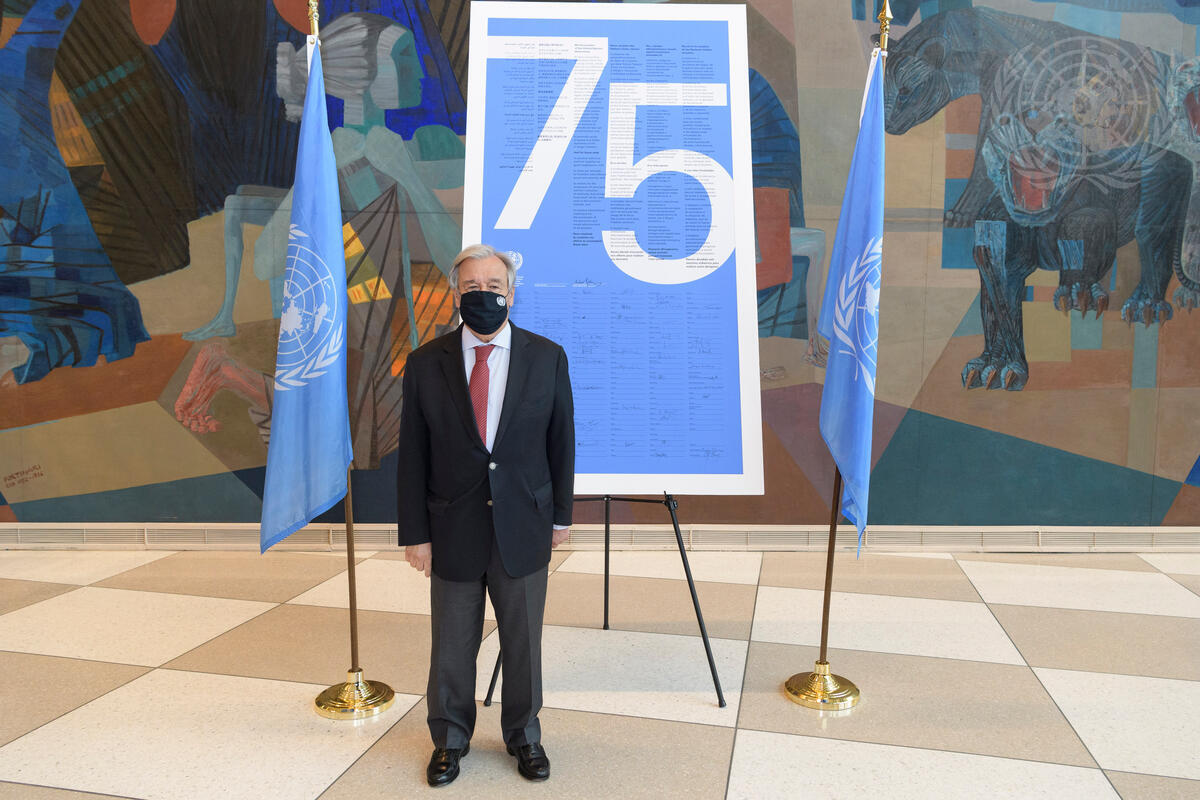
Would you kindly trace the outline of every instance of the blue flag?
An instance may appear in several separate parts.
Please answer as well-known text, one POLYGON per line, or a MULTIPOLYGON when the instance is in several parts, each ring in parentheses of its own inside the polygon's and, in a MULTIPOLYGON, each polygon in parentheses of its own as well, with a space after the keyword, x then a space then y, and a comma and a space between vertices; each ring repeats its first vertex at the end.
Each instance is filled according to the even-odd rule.
POLYGON ((263 553, 345 497, 347 470, 352 458, 347 397, 346 325, 348 301, 340 203, 336 167, 328 124, 319 46, 313 49, 301 124, 289 234, 282 310, 274 382, 274 399, 259 544, 263 553))
POLYGON ((883 64, 877 49, 872 57, 858 133, 840 214, 818 326, 819 333, 831 342, 820 409, 820 431, 844 480, 841 512, 857 526, 860 544, 867 519, 871 461, 883 225, 884 197, 884 122, 882 88, 883 64))

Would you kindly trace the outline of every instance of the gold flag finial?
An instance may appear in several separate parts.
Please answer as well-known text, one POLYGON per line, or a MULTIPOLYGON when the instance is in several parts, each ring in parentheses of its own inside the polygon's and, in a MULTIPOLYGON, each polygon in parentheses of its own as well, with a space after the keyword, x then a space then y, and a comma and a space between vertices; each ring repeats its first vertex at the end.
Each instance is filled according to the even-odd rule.
POLYGON ((311 34, 314 38, 318 38, 319 34, 319 28, 318 19, 319 15, 318 8, 318 0, 308 0, 308 14, 310 22, 311 34))
POLYGON ((893 18, 890 8, 888 0, 884 0, 882 7, 877 17, 880 27, 880 41, 879 46, 881 51, 886 52, 888 44, 888 37, 890 26, 890 22, 893 18))

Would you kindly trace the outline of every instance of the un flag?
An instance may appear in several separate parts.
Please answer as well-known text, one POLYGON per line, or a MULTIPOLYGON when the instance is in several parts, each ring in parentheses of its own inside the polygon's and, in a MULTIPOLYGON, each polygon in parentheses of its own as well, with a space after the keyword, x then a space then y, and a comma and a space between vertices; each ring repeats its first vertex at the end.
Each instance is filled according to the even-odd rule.
POLYGON ((334 154, 327 119, 320 50, 317 46, 312 54, 300 132, 274 384, 274 400, 259 543, 263 552, 305 525, 347 494, 347 470, 352 458, 347 398, 346 365, 347 292, 341 214, 334 154))
POLYGON ((882 88, 883 63, 877 49, 872 57, 858 134, 840 214, 818 326, 819 333, 831 341, 820 411, 820 431, 843 478, 842 513, 856 525, 860 542, 867 521, 874 405, 884 206, 884 122, 882 88))

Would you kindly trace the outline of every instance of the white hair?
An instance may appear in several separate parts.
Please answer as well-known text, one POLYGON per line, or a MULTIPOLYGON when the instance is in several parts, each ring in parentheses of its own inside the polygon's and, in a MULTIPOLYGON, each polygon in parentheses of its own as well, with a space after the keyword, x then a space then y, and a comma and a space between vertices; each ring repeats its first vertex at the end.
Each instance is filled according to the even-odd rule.
POLYGON ((515 284, 516 267, 508 253, 499 251, 487 244, 473 244, 463 249, 455 258, 448 277, 449 284, 452 289, 457 289, 460 266, 467 259, 484 260, 494 257, 499 259, 505 265, 507 276, 508 288, 512 288, 515 284))

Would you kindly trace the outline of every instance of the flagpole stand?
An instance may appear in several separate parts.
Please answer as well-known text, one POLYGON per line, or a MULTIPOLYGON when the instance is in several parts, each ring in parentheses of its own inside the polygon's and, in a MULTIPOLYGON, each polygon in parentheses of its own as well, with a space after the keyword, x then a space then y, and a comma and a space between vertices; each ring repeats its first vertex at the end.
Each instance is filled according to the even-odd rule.
POLYGON ((315 707, 318 714, 326 718, 344 720, 363 719, 377 715, 388 709, 393 704, 395 697, 394 691, 386 683, 364 680, 362 670, 347 672, 347 682, 331 686, 319 694, 315 700, 315 707))
POLYGON ((840 470, 835 465, 835 475, 831 508, 824 591, 819 655, 812 672, 798 673, 787 679, 784 684, 784 693, 791 701, 808 708, 827 711, 847 711, 857 705, 860 699, 859 688, 848 679, 832 673, 828 660, 828 635, 837 526, 840 511, 843 482, 840 470))
POLYGON ((342 720, 357 720, 375 716, 385 711, 393 704, 395 697, 393 689, 383 682, 364 680, 359 660, 354 538, 354 524, 351 465, 347 470, 344 506, 346 525, 347 569, 351 650, 351 667, 347 672, 347 681, 329 687, 318 695, 314 702, 316 712, 326 718, 342 720))
POLYGON ((849 709, 855 706, 860 698, 859 690, 854 683, 843 677, 831 673, 828 662, 816 661, 812 672, 797 673, 785 682, 785 692, 789 699, 796 703, 809 708, 822 710, 837 711, 849 709))

